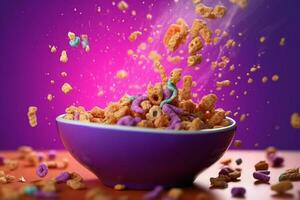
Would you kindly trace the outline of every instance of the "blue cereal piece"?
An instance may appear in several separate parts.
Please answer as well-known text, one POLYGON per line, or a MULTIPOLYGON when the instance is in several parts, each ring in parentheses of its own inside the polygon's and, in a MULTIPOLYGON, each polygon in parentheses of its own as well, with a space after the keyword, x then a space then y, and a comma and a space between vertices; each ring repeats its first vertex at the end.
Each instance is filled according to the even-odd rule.
POLYGON ((70 40, 69 43, 70 46, 73 47, 77 47, 80 43, 80 37, 76 36, 74 40, 70 40))
POLYGON ((168 80, 167 85, 167 89, 169 89, 170 90, 172 94, 170 98, 163 100, 160 104, 161 109, 165 104, 169 104, 170 103, 175 99, 178 94, 178 89, 177 91, 176 85, 175 85, 170 81, 172 80, 168 80))
POLYGON ((28 185, 30 186, 25 186, 23 190, 24 194, 27 195, 31 196, 38 191, 38 188, 37 187, 33 185, 28 185))

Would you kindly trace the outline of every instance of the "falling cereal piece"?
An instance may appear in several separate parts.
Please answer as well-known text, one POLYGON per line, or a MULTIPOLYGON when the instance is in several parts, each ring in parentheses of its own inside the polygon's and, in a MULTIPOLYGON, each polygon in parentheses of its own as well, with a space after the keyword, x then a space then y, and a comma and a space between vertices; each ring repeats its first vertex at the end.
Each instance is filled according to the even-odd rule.
POLYGON ((230 0, 230 2, 239 6, 240 8, 245 9, 246 8, 248 4, 248 0, 230 0))
POLYGON ((128 38, 129 40, 130 41, 132 42, 135 41, 141 34, 142 36, 142 32, 138 31, 135 31, 131 33, 128 38))
POLYGON ((30 106, 28 109, 28 113, 27 114, 30 126, 32 127, 36 127, 37 125, 37 118, 36 114, 38 109, 36 109, 38 108, 34 106, 30 106))
POLYGON ((99 96, 99 97, 104 95, 104 91, 102 89, 98 91, 97 96, 99 96))
POLYGON ((285 38, 283 37, 281 38, 280 39, 279 45, 281 46, 284 46, 285 44, 285 38))
POLYGON ((61 53, 60 60, 61 62, 66 63, 68 60, 68 58, 66 50, 63 50, 61 53))
POLYGON ((179 63, 181 61, 181 57, 179 56, 175 56, 171 57, 173 56, 168 56, 167 58, 168 62, 175 63, 179 63))
POLYGON ((246 114, 242 114, 240 117, 240 122, 241 122, 245 121, 246 117, 246 114))
POLYGON ((249 84, 253 83, 253 79, 251 78, 249 78, 247 82, 249 83, 247 84, 249 84))
POLYGON ((150 20, 152 19, 152 15, 151 14, 147 14, 146 17, 149 21, 150 20))
POLYGON ((66 94, 67 94, 72 91, 73 88, 72 87, 69 83, 64 83, 62 86, 61 90, 66 94))
POLYGON ((240 148, 242 144, 242 141, 240 140, 236 140, 234 141, 234 145, 236 148, 240 148))
POLYGON ((290 123, 293 128, 295 128, 299 129, 300 127, 300 114, 295 112, 295 113, 292 114, 290 119, 290 123))
POLYGON ((61 76, 63 77, 67 77, 67 73, 65 72, 61 72, 61 76))
POLYGON ((230 71, 234 71, 235 69, 235 67, 233 63, 229 68, 230 71))
POLYGON ((127 77, 128 75, 127 71, 123 70, 119 70, 116 74, 116 78, 121 79, 123 79, 127 77))
POLYGON ((53 99, 53 95, 52 94, 48 94, 47 96, 47 100, 50 101, 54 100, 53 99))
POLYGON ((152 38, 151 36, 147 38, 147 42, 149 43, 153 43, 154 40, 153 37, 152 38))
POLYGON ((52 46, 50 49, 51 53, 56 53, 57 50, 55 46, 52 46))
POLYGON ((219 82, 218 80, 216 83, 216 86, 219 87, 225 87, 229 86, 231 82, 229 81, 231 80, 226 80, 222 81, 219 82))
POLYGON ((234 47, 236 44, 236 43, 233 39, 229 39, 226 43, 225 46, 228 48, 234 47))
POLYGON ((279 75, 275 74, 272 76, 272 81, 276 82, 277 81, 279 80, 279 75))
POLYGON ((259 43, 264 43, 266 39, 266 37, 265 36, 261 36, 259 40, 261 42, 259 43))
POLYGON ((262 78, 262 83, 267 83, 268 79, 268 78, 269 77, 265 76, 263 77, 262 78))
POLYGON ((128 5, 125 1, 124 2, 123 0, 119 2, 117 6, 119 10, 123 11, 127 10, 129 6, 128 5))
POLYGON ((195 54, 197 55, 192 55, 188 57, 187 62, 189 67, 194 66, 200 64, 201 64, 202 60, 202 55, 200 54, 195 54))

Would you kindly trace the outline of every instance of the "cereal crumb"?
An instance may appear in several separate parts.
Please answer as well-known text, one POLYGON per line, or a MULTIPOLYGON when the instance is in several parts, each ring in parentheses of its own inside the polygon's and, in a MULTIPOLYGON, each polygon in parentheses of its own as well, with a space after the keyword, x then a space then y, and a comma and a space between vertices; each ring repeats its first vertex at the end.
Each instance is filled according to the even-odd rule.
POLYGON ((47 100, 50 101, 52 101, 54 96, 52 94, 48 94, 47 96, 47 100))
POLYGON ((56 47, 54 46, 53 45, 50 49, 51 53, 56 53, 57 51, 56 47))

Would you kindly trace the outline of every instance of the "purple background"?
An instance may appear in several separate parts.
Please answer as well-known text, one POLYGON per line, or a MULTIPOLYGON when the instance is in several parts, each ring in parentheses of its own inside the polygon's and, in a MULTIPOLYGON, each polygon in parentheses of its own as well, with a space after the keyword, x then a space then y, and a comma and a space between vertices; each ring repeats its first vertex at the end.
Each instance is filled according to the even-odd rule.
MULTIPOLYGON (((57 1, 20 1, 0 1, 0 37, 1 43, 0 54, 1 94, 0 149, 13 149, 23 144, 31 145, 36 148, 63 148, 56 130, 55 117, 63 113, 65 108, 73 103, 90 108, 94 105, 105 106, 109 101, 117 99, 126 92, 133 94, 144 91, 147 82, 160 80, 158 74, 154 72, 151 61, 144 61, 141 65, 126 54, 128 49, 136 50, 139 44, 146 41, 148 36, 153 35, 155 42, 139 53, 147 56, 150 50, 156 50, 162 54, 167 53, 162 43, 162 38, 167 27, 179 17, 184 17, 190 26, 195 16, 192 2, 187 0, 171 1, 140 1, 128 0, 129 10, 123 13, 110 1, 57 1), (85 33, 89 35, 91 47, 91 53, 85 53, 81 47, 71 48, 68 44, 67 31, 72 31, 79 35, 85 33), (27 111, 29 105, 38 106, 38 127, 32 128, 28 125, 27 111), (138 40, 132 43, 127 40, 128 35, 137 29, 144 33, 138 40), (65 82, 70 83, 75 90, 66 95, 61 92, 61 85, 65 82), (114 77, 119 69, 125 69, 128 73, 128 77, 120 81, 114 77), (59 62, 60 51, 67 49, 69 60, 66 64, 59 62), (54 54, 50 53, 48 45, 56 45, 58 51, 54 54), (50 103, 46 97, 51 92, 55 97, 50 103), (104 89, 104 96, 96 96, 100 89, 104 89), (68 77, 61 77, 61 71, 68 72, 68 77), (148 13, 152 14, 152 20, 145 19, 148 13), (130 15, 132 10, 136 10, 137 16, 130 15), (54 80, 56 84, 50 84, 50 80, 54 80), (156 26, 162 24, 162 29, 156 26), (99 6, 101 11, 97 12, 99 6)), ((226 68, 221 79, 217 79, 217 71, 211 71, 209 63, 204 61, 198 70, 187 67, 184 59, 180 64, 169 63, 165 58, 161 61, 169 73, 173 67, 184 67, 184 74, 192 74, 197 84, 193 91, 198 94, 196 101, 203 95, 214 89, 215 80, 230 79, 233 84, 229 87, 217 92, 221 100, 218 105, 234 112, 240 107, 239 114, 236 118, 238 120, 241 113, 250 113, 245 122, 240 122, 236 138, 243 140, 243 148, 264 148, 270 145, 283 149, 300 149, 300 130, 290 127, 290 115, 294 112, 300 112, 300 82, 299 51, 300 41, 298 36, 299 30, 299 1, 265 0, 250 0, 247 10, 242 10, 224 0, 221 3, 229 7, 225 18, 209 22, 209 26, 214 29, 219 27, 228 31, 230 36, 223 39, 218 46, 208 47, 203 50, 203 57, 212 61, 225 54, 232 59, 228 66, 235 63, 236 69, 233 73, 226 68), (254 64, 261 64, 261 69, 251 75, 255 82, 249 86, 246 74, 254 64), (231 38, 242 45, 229 50, 223 47, 224 43, 231 38), (271 76, 276 73, 281 79, 275 83, 270 80, 271 76), (280 37, 286 37, 286 46, 279 46, 280 37), (269 77, 268 83, 263 84, 260 79, 265 75, 269 77), (228 95, 232 89, 236 91, 237 98, 228 95), (260 36, 265 36, 266 40, 263 44, 259 42, 260 36), (244 90, 248 90, 248 96, 243 95, 244 90), (238 36, 239 32, 243 33, 242 37, 238 36), (257 55, 263 51, 262 57, 257 55), (237 80, 237 76, 241 76, 241 80, 237 80)), ((182 56, 186 56, 186 46, 182 46, 182 56)), ((208 1, 203 1, 210 5, 216 5, 208 1)), ((171 55, 179 55, 177 51, 171 55)))

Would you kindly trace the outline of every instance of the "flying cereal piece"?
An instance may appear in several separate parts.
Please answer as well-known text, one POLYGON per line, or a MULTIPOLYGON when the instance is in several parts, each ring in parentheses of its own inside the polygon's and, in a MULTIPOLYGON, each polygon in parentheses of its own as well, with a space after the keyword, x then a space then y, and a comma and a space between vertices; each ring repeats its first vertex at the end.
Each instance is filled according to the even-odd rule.
POLYGON ((62 92, 65 92, 63 93, 67 94, 72 91, 73 88, 72 87, 69 83, 64 83, 61 88, 62 92))
POLYGON ((60 60, 61 62, 66 63, 68 60, 68 58, 66 50, 63 50, 61 53, 60 60))
POLYGON ((197 5, 195 9, 196 14, 200 15, 205 18, 212 19, 221 18, 225 15, 226 11, 226 9, 225 7, 221 5, 217 5, 213 8, 200 3, 200 4, 197 5))
POLYGON ((202 29, 205 25, 206 24, 203 20, 197 19, 195 19, 190 30, 190 35, 193 39, 194 38, 198 36, 199 36, 200 29, 202 29))
POLYGON ((199 36, 197 37, 195 37, 189 44, 188 49, 189 55, 195 55, 196 53, 197 52, 203 48, 203 44, 199 36))
POLYGON ((268 77, 267 76, 263 76, 262 79, 262 83, 267 83, 268 79, 268 77))
POLYGON ((266 37, 265 36, 261 36, 259 40, 261 42, 259 43, 264 43, 266 39, 266 37))
POLYGON ((205 42, 206 44, 210 44, 212 40, 212 35, 213 33, 209 28, 207 24, 205 24, 201 30, 200 28, 200 32, 199 30, 201 36, 205 42))
POLYGON ((61 76, 63 77, 67 77, 67 73, 65 72, 61 72, 61 76))
POLYGON ((221 82, 217 81, 216 84, 216 86, 222 88, 220 87, 225 87, 229 86, 231 82, 229 81, 231 80, 225 80, 223 81, 219 81, 221 82))
POLYGON ((73 39, 74 41, 76 37, 75 33, 71 32, 68 32, 68 36, 69 40, 73 41, 73 39))
POLYGON ((225 15, 227 10, 226 7, 225 7, 221 5, 216 5, 210 15, 214 18, 221 18, 225 15))
POLYGON ((48 94, 47 96, 47 100, 50 101, 54 100, 53 99, 53 95, 52 94, 48 94))
POLYGON ((202 55, 200 54, 195 54, 197 55, 192 55, 187 58, 187 62, 189 67, 191 67, 196 65, 201 64, 202 60, 202 55))
POLYGON ((51 54, 52 53, 56 53, 57 50, 55 46, 52 46, 50 49, 51 54))
POLYGON ((138 31, 135 31, 131 33, 128 38, 129 40, 130 41, 132 42, 135 41, 141 34, 142 36, 142 32, 138 31))
POLYGON ((285 38, 283 37, 281 38, 280 39, 279 45, 281 46, 284 46, 285 44, 285 38))
POLYGON ((187 75, 183 77, 183 83, 182 90, 180 92, 180 99, 183 100, 187 100, 191 99, 191 93, 192 81, 193 83, 192 78, 192 77, 193 76, 187 75))
POLYGON ((146 19, 151 20, 152 19, 152 15, 151 14, 147 14, 146 17, 146 19))
POLYGON ((164 36, 163 42, 165 45, 166 46, 168 45, 169 41, 171 38, 175 33, 179 33, 181 30, 181 29, 180 25, 176 24, 171 24, 167 30, 164 36))
POLYGON ((152 38, 151 36, 147 38, 147 42, 149 43, 153 43, 154 40, 153 37, 152 38))
POLYGON ((300 114, 295 112, 293 113, 292 114, 290 119, 290 123, 293 128, 300 129, 300 114))
POLYGON ((229 68, 230 71, 234 71, 235 69, 235 67, 233 63, 229 68))
POLYGON ((37 125, 37 117, 36 115, 38 108, 34 106, 30 106, 29 105, 27 114, 29 122, 29 123, 31 127, 36 127, 37 125))
POLYGON ((168 56, 167 58, 168 62, 175 63, 179 63, 181 61, 181 57, 179 56, 175 56, 171 57, 173 56, 168 56))
POLYGON ((246 8, 248 4, 248 0, 230 0, 230 2, 239 6, 240 8, 245 9, 246 8))
POLYGON ((245 121, 246 117, 246 114, 242 114, 240 117, 240 122, 241 122, 245 121))
POLYGON ((228 48, 234 47, 236 44, 236 42, 234 40, 230 39, 227 41, 225 46, 228 48))
POLYGON ((159 61, 157 61, 156 63, 155 61, 155 66, 158 71, 160 75, 162 80, 162 84, 165 85, 167 84, 168 78, 166 74, 165 68, 163 67, 159 61))
POLYGON ((155 62, 156 61, 160 61, 162 57, 159 53, 156 53, 158 52, 153 50, 149 52, 148 58, 153 61, 155 62))
POLYGON ((127 71, 123 70, 119 70, 116 74, 116 78, 121 79, 123 79, 127 77, 128 75, 127 71))
POLYGON ((135 41, 138 37, 142 35, 142 32, 138 31, 135 31, 133 32, 129 35, 128 40, 131 42, 135 41))
POLYGON ((123 11, 127 10, 129 6, 128 5, 125 1, 124 2, 123 0, 119 2, 117 6, 119 10, 123 11))
POLYGON ((279 75, 275 74, 272 76, 272 81, 276 82, 277 81, 279 80, 279 75))

